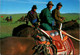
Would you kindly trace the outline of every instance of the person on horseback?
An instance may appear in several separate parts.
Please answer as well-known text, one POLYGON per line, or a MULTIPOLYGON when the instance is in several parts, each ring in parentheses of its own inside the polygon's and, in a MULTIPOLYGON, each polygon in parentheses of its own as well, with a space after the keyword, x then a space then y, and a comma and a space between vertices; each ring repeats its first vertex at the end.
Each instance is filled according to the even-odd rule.
POLYGON ((21 21, 25 21, 25 19, 23 15, 20 19, 21 21))
POLYGON ((56 55, 56 53, 53 53, 58 51, 53 50, 56 49, 56 47, 54 47, 54 45, 52 44, 52 38, 48 34, 46 34, 46 32, 44 30, 49 31, 53 29, 52 27, 55 25, 55 20, 53 19, 50 11, 52 8, 53 7, 53 4, 52 1, 49 1, 47 5, 47 8, 45 8, 41 11, 41 13, 40 13, 40 19, 42 20, 40 22, 41 25, 40 25, 40 28, 37 28, 39 31, 36 37, 37 42, 36 43, 38 44, 36 46, 35 45, 33 49, 35 49, 35 52, 33 53, 33 55, 39 54, 38 55, 56 55), (43 29, 45 29, 43 30, 43 29), (39 47, 37 48, 37 47, 39 47), (50 51, 50 50, 52 50, 50 51), (48 44, 47 44, 48 43, 48 44))
POLYGON ((10 16, 10 21, 12 21, 12 16, 10 16))
POLYGON ((51 11, 50 11, 54 5, 53 5, 52 1, 49 1, 47 5, 47 8, 45 8, 41 11, 40 16, 41 22, 41 26, 40 27, 45 30, 49 31, 53 29, 52 27, 55 26, 55 21, 52 16, 51 13, 51 11))
POLYGON ((60 10, 62 6, 61 2, 60 4, 59 2, 54 10, 52 10, 52 16, 55 20, 56 22, 56 26, 54 27, 59 29, 60 28, 60 24, 64 22, 62 21, 66 18, 60 16, 60 11, 58 10, 60 10))
POLYGON ((27 25, 29 20, 35 28, 38 26, 39 19, 38 18, 36 10, 37 9, 36 5, 33 5, 32 10, 28 12, 27 16, 25 16, 26 20, 26 23, 27 25))

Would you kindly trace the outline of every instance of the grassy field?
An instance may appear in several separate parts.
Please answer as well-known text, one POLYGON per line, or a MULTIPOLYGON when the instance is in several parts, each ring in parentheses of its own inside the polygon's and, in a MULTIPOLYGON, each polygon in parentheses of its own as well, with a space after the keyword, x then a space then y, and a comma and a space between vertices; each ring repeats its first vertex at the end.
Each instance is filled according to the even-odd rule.
MULTIPOLYGON (((0 14, 0 38, 8 37, 12 36, 12 32, 13 28, 18 26, 22 24, 25 24, 27 22, 20 22, 14 23, 23 16, 27 15, 25 14, 0 14), (7 16, 12 16, 13 20, 12 22, 8 22, 2 19, 5 19, 7 16), (5 16, 2 18, 1 17, 1 16, 5 16)), ((65 22, 69 21, 73 19, 74 20, 79 18, 79 14, 62 14, 60 15, 66 18, 64 21, 65 22)), ((77 21, 79 24, 80 22, 79 23, 80 20, 78 20, 77 21)), ((39 17, 39 14, 38 15, 39 17)), ((30 26, 30 23, 29 24, 30 26)))

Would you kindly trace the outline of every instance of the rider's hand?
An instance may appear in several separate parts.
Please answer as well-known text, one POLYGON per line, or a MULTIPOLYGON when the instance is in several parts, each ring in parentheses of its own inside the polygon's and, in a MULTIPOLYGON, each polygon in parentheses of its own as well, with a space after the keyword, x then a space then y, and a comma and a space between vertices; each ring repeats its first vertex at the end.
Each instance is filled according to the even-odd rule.
POLYGON ((62 17, 62 21, 63 20, 66 18, 62 17))
POLYGON ((40 22, 38 22, 39 27, 40 26, 40 22))
POLYGON ((63 21, 63 19, 60 20, 63 21))

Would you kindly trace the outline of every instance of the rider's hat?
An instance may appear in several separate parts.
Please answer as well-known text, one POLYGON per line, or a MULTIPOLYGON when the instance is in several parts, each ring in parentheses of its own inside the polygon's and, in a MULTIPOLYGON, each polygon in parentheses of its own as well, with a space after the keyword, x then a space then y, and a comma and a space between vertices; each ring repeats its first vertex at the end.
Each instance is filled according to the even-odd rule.
POLYGON ((54 6, 55 5, 51 2, 53 1, 49 1, 47 5, 47 6, 50 5, 54 6))
POLYGON ((60 2, 56 5, 58 6, 62 6, 61 2, 60 2))
POLYGON ((35 5, 33 5, 32 9, 37 9, 37 6, 35 5))

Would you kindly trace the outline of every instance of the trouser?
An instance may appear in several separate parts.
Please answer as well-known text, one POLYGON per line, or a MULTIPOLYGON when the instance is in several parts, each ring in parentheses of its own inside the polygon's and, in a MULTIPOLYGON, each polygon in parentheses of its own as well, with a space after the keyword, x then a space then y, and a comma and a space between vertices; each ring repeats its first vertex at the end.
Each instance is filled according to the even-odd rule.
POLYGON ((55 28, 58 29, 60 29, 60 25, 61 23, 57 21, 56 24, 55 28))
POLYGON ((45 30, 48 31, 54 30, 53 29, 50 25, 46 23, 42 23, 40 27, 45 30))
POLYGON ((38 22, 33 23, 35 24, 31 24, 35 26, 33 27, 36 28, 39 26, 38 23, 38 22))

